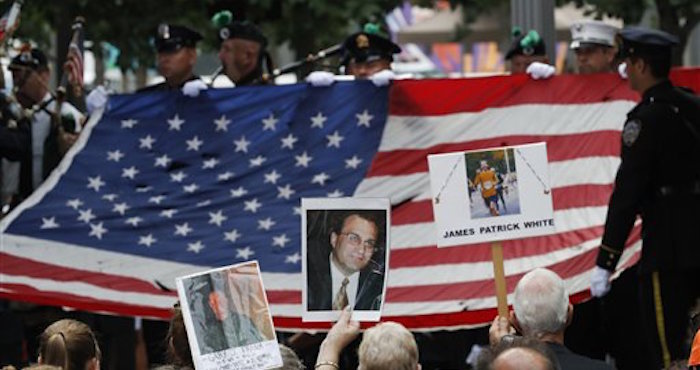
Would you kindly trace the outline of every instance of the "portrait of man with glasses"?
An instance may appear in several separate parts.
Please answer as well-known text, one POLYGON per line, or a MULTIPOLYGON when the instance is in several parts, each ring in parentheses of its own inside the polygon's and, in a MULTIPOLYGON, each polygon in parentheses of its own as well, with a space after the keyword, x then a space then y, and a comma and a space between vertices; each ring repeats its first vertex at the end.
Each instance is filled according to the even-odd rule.
POLYGON ((387 210, 310 210, 306 212, 307 262, 307 310, 312 311, 337 311, 349 306, 356 310, 380 310, 386 269, 386 234, 387 210))

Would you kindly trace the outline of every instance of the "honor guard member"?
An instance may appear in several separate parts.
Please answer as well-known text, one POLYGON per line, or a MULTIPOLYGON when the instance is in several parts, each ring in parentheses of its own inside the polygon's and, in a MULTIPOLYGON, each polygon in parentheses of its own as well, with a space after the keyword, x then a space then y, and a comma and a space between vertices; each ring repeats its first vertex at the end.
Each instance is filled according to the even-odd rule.
POLYGON ((619 29, 616 27, 601 21, 593 20, 584 20, 577 22, 571 26, 571 32, 572 40, 570 47, 574 52, 576 57, 578 73, 583 74, 614 72, 617 66, 616 60, 617 48, 615 43, 615 39, 619 29))
POLYGON ((222 64, 223 72, 236 86, 257 85, 269 83, 269 76, 264 73, 263 66, 269 73, 273 68, 271 59, 266 49, 268 42, 260 29, 254 24, 248 21, 234 21, 231 11, 223 11, 218 13, 212 18, 212 22, 217 29, 220 42, 219 57, 222 64))
POLYGON ((343 53, 342 65, 345 67, 345 74, 354 76, 358 79, 367 79, 379 72, 384 71, 391 71, 391 66, 394 54, 401 53, 401 48, 395 43, 379 34, 379 26, 375 24, 369 23, 364 26, 363 31, 352 34, 345 40, 342 47, 343 53))
POLYGON ((505 59, 510 61, 510 72, 514 74, 517 73, 525 73, 529 65, 534 62, 545 64, 549 63, 546 53, 546 47, 544 42, 536 30, 530 30, 527 34, 523 34, 520 28, 515 27, 513 31, 513 41, 510 48, 505 55, 505 59))
POLYGON ((187 27, 179 25, 163 24, 159 24, 154 44, 157 54, 157 68, 159 73, 165 78, 164 82, 146 87, 137 91, 159 91, 176 90, 182 88, 187 82, 199 79, 193 72, 197 58, 196 43, 203 38, 199 33, 187 27))
POLYGON ((610 288, 610 277, 618 263, 637 215, 642 217, 642 246, 639 270, 640 305, 649 352, 654 358, 653 368, 669 368, 672 361, 687 358, 689 351, 686 340, 689 324, 689 310, 700 296, 700 234, 698 228, 700 217, 700 107, 700 99, 691 92, 673 86, 668 78, 671 62, 671 48, 678 43, 676 37, 661 31, 635 27, 621 30, 621 57, 627 65, 630 87, 642 94, 642 99, 628 114, 622 133, 621 161, 610 200, 602 241, 591 280, 591 291, 594 296, 604 296, 610 288))

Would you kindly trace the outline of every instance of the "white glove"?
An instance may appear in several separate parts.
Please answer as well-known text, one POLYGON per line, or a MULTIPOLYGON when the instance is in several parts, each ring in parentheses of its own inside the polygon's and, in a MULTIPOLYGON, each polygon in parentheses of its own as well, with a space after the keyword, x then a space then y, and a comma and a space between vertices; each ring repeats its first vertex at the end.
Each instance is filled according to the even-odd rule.
POLYGON ((547 64, 539 62, 533 62, 526 68, 526 73, 532 78, 536 80, 539 79, 546 79, 550 78, 554 74, 556 70, 554 66, 547 64))
POLYGON ((208 90, 208 86, 203 81, 199 79, 195 79, 187 82, 183 85, 182 89, 182 93, 187 96, 191 97, 195 97, 199 96, 201 90, 208 90))
POLYGON ((313 86, 316 87, 324 87, 329 86, 334 83, 335 79, 335 75, 333 73, 325 71, 314 71, 307 76, 305 80, 313 86))
POLYGON ((370 80, 372 81, 375 86, 380 87, 388 85, 390 81, 394 80, 396 76, 394 72, 388 69, 384 69, 370 76, 370 80))
POLYGON ((108 93, 106 89, 101 85, 99 85, 91 91, 86 98, 86 106, 88 114, 92 114, 92 112, 105 106, 108 100, 108 93))
POLYGON ((623 79, 627 79, 628 77, 626 70, 627 68, 626 62, 625 64, 624 62, 618 65, 618 72, 621 78, 623 79))
POLYGON ((595 297, 602 297, 608 293, 611 287, 610 279, 612 272, 608 270, 602 268, 596 265, 591 275, 591 294, 595 297))

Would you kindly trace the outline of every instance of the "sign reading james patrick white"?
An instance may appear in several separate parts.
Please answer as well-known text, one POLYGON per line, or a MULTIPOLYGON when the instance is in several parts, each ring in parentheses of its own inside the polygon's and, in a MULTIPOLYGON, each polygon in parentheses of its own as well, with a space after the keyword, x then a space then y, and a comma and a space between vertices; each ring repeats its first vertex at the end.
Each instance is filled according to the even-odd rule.
POLYGON ((196 370, 222 369, 239 370, 268 369, 277 368, 283 365, 257 260, 211 270, 176 279, 184 322, 196 370))
POLYGON ((441 154, 428 156, 429 169, 433 196, 432 202, 438 236, 437 243, 439 247, 452 246, 521 238, 550 234, 554 232, 553 211, 549 180, 547 156, 545 143, 534 144, 441 154))

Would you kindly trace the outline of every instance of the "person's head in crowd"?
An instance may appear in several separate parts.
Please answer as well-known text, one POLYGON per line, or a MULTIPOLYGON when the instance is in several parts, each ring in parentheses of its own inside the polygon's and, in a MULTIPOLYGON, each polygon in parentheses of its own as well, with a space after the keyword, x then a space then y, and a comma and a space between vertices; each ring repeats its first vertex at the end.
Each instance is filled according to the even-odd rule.
POLYGON ((194 77, 193 70, 197 60, 196 44, 203 38, 199 33, 185 26, 172 24, 163 23, 158 26, 157 32, 154 43, 155 49, 157 53, 157 68, 159 73, 164 77, 167 84, 175 89, 194 77))
POLYGON ((66 370, 99 370, 101 353, 95 336, 90 327, 80 321, 69 319, 63 319, 55 322, 46 328, 39 338, 39 350, 38 363, 44 365, 50 365, 59 366, 66 370))
POLYGON ((355 33, 346 38, 342 46, 342 64, 345 68, 345 74, 355 76, 356 78, 365 79, 378 72, 384 70, 391 70, 391 65, 394 54, 401 53, 401 48, 396 44, 387 38, 379 34, 380 30, 378 25, 369 23, 364 26, 363 31, 355 33))
POLYGON ((50 72, 46 55, 40 49, 27 47, 12 59, 8 67, 12 74, 13 82, 15 89, 15 94, 18 101, 23 107, 28 108, 42 101, 49 91, 50 72))
POLYGON ((364 269, 369 263, 375 252, 381 250, 383 241, 384 219, 380 216, 380 212, 372 211, 352 211, 339 214, 334 217, 330 237, 330 242, 332 249, 332 262, 344 275, 349 276, 364 269))
POLYGON ((659 82, 668 78, 672 62, 672 47, 678 44, 678 38, 663 31, 639 27, 626 27, 619 33, 620 51, 620 56, 626 64, 626 72, 628 76, 628 83, 632 89, 641 93, 659 82))
POLYGON ((502 342, 492 348, 487 348, 482 351, 477 361, 476 370, 558 370, 559 366, 557 359, 550 349, 543 343, 533 338, 519 337, 513 337, 512 341, 502 342))
POLYGON ((383 322, 365 331, 358 350, 359 364, 359 368, 363 370, 379 370, 384 369, 407 370, 419 370, 421 366, 418 361, 419 357, 418 347, 412 333, 406 329, 403 325, 395 322, 383 322))
POLYGON ((535 30, 531 30, 527 33, 523 33, 517 26, 513 31, 513 40, 511 46, 505 56, 505 60, 510 60, 510 72, 514 74, 517 73, 525 73, 528 66, 534 62, 548 63, 549 61, 546 55, 546 47, 543 40, 535 30))
POLYGON ((512 322, 516 329, 524 335, 542 340, 553 340, 562 344, 564 331, 573 314, 573 307, 570 303, 563 280, 556 273, 544 268, 536 268, 523 276, 517 285, 514 294, 512 322))
POLYGON ((585 20, 574 23, 571 27, 571 32, 572 40, 570 47, 574 52, 576 57, 578 74, 586 74, 612 72, 616 70, 616 61, 617 49, 615 39, 619 28, 603 22, 595 20, 585 20))
POLYGON ((282 366, 272 370, 303 370, 306 368, 297 355, 292 349, 288 347, 283 344, 279 344, 279 348, 282 359, 282 366))
POLYGON ((171 319, 166 339, 167 347, 166 353, 169 363, 180 366, 194 367, 190 348, 183 318, 182 312, 178 304, 173 310, 173 315, 171 319))
POLYGON ((268 70, 272 69, 270 58, 266 50, 268 40, 256 25, 248 21, 235 21, 231 12, 223 11, 218 13, 212 18, 212 22, 217 29, 220 46, 218 55, 223 67, 223 71, 236 86, 248 85, 262 82, 264 80, 263 73, 263 64, 266 63, 268 70))

